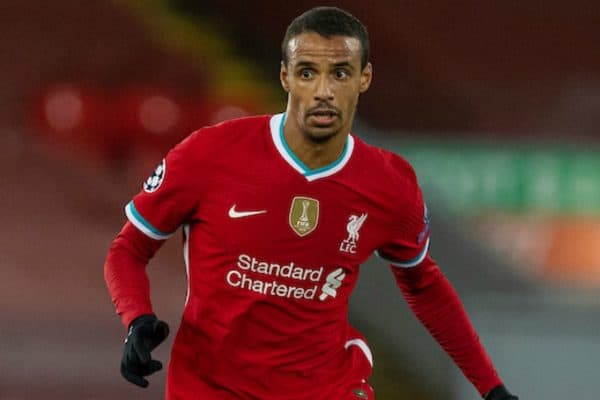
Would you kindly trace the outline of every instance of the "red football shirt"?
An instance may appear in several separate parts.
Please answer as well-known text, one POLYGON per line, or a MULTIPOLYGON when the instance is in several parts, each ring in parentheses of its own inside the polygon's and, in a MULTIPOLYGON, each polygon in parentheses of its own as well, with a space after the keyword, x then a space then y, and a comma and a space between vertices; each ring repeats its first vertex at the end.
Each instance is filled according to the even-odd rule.
POLYGON ((189 281, 188 294, 181 324, 174 343, 168 371, 167 397, 172 399, 187 398, 218 399, 238 398, 277 399, 330 399, 343 382, 360 382, 369 376, 372 364, 371 353, 363 337, 349 325, 347 317, 349 296, 356 283, 360 265, 375 252, 399 266, 415 266, 426 258, 429 241, 426 211, 414 172, 408 163, 393 153, 369 145, 350 134, 338 160, 314 171, 308 168, 291 152, 283 137, 284 114, 233 120, 197 131, 173 149, 144 185, 144 189, 126 206, 126 214, 131 223, 151 238, 164 240, 182 225, 185 234, 184 255, 189 281))

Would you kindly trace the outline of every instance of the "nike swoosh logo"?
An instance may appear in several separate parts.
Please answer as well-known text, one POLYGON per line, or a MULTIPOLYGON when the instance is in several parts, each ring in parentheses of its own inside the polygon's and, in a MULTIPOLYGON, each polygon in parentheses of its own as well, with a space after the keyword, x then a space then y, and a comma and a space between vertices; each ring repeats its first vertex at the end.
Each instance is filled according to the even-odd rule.
POLYGON ((247 211, 235 211, 236 205, 233 205, 229 210, 227 215, 231 218, 240 218, 257 215, 266 213, 267 211, 268 210, 247 211))

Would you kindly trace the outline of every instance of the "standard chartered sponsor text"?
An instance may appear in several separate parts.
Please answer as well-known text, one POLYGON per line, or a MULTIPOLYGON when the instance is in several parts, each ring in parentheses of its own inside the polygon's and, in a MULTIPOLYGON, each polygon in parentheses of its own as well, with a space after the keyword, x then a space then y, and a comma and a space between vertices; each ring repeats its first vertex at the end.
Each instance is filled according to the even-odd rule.
POLYGON ((324 267, 316 268, 308 268, 297 265, 293 262, 286 264, 269 263, 255 258, 246 254, 240 254, 238 258, 237 269, 230 270, 226 275, 226 280, 228 284, 234 287, 269 295, 286 298, 303 299, 311 300, 315 298, 318 290, 318 283, 321 279, 324 271, 324 267), (293 279, 299 283, 295 286, 288 281, 293 279), (286 278, 286 282, 278 282, 276 278, 286 278))

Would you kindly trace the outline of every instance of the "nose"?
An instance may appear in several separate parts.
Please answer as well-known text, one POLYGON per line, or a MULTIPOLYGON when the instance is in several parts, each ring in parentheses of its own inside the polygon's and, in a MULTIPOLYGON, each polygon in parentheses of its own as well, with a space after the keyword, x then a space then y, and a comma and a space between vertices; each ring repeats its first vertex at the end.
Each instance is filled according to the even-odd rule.
POLYGON ((331 82, 328 76, 321 76, 318 81, 316 91, 314 96, 315 100, 320 101, 330 101, 334 99, 334 96, 331 82))

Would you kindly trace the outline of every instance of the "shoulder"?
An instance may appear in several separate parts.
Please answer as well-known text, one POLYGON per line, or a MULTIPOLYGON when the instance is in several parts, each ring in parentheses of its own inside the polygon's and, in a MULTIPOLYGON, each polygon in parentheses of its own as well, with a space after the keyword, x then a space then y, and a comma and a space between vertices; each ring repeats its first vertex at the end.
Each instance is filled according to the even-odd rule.
POLYGON ((229 120, 213 125, 203 127, 193 132, 177 145, 176 145, 172 151, 196 160, 204 158, 206 156, 212 156, 216 153, 226 150, 229 152, 235 151, 236 148, 247 148, 247 146, 258 142, 257 137, 264 135, 265 129, 269 130, 269 124, 270 116, 266 115, 262 115, 229 120))
MULTIPOLYGON (((413 167, 405 158, 387 149, 367 144, 363 141, 355 138, 355 146, 357 161, 353 169, 355 176, 360 177, 357 180, 362 187, 372 198, 377 199, 378 206, 396 215, 403 221, 408 218, 412 220, 415 215, 422 219, 424 204, 423 194, 413 167)), ((394 224, 400 224, 395 220, 394 224)))
POLYGON ((268 115, 258 115, 254 116, 250 116, 232 119, 224 121, 206 128, 207 129, 218 130, 226 132, 235 132, 240 130, 253 129, 261 129, 268 125, 270 120, 272 116, 268 115))
POLYGON ((417 239, 416 244, 421 244, 428 233, 428 221, 427 210, 421 189, 414 168, 404 157, 389 150, 367 144, 361 141, 360 145, 362 149, 363 156, 368 164, 364 165, 364 169, 370 169, 370 182, 376 182, 377 187, 370 185, 370 194, 377 193, 382 210, 388 211, 387 218, 392 227, 393 235, 404 238, 409 238, 410 240, 417 239))
POLYGON ((368 144, 358 138, 354 137, 355 141, 355 148, 362 164, 368 167, 365 169, 375 176, 382 178, 389 182, 401 187, 414 186, 418 186, 417 177, 414 169, 408 161, 400 155, 386 149, 376 146, 368 144))
POLYGON ((224 121, 214 125, 203 127, 195 131, 188 137, 190 142, 206 145, 212 143, 219 144, 223 142, 233 141, 240 138, 263 132, 269 125, 270 116, 266 115, 255 116, 240 118, 224 121))

